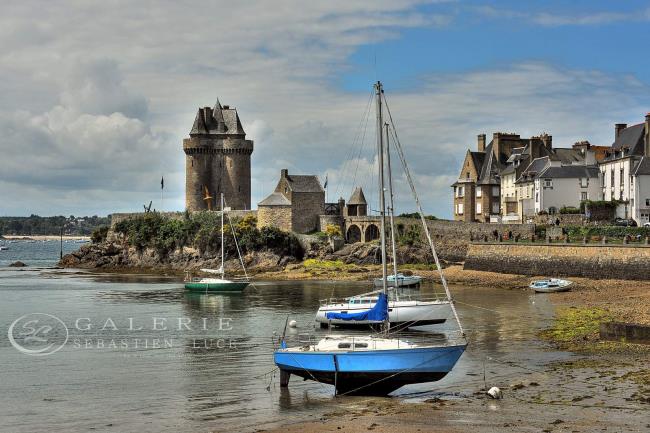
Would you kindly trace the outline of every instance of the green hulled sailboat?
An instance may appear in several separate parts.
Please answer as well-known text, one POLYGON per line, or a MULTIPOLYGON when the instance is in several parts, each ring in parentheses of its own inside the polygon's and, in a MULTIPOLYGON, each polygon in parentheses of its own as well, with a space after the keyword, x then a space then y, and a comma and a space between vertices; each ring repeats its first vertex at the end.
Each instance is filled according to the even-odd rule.
POLYGON ((244 271, 245 278, 229 279, 225 279, 224 261, 225 257, 224 244, 224 197, 222 193, 220 197, 221 211, 221 266, 218 270, 210 269, 200 269, 204 273, 220 275, 220 278, 212 277, 202 278, 192 277, 189 271, 186 272, 185 283, 185 289, 192 292, 207 293, 242 292, 250 283, 242 260, 234 230, 232 234, 234 238, 240 262, 244 271))

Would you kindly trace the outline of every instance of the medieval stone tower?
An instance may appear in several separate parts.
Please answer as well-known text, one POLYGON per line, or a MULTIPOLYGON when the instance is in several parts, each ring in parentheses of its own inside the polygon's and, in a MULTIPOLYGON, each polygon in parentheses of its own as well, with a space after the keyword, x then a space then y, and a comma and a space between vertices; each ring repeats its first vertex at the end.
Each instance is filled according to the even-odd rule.
POLYGON ((222 107, 218 100, 214 108, 207 107, 199 108, 189 138, 183 139, 183 149, 186 155, 186 208, 190 211, 218 209, 220 193, 224 194, 226 206, 236 209, 251 209, 251 173, 250 156, 253 150, 253 140, 245 140, 245 134, 236 110, 226 105, 222 107))

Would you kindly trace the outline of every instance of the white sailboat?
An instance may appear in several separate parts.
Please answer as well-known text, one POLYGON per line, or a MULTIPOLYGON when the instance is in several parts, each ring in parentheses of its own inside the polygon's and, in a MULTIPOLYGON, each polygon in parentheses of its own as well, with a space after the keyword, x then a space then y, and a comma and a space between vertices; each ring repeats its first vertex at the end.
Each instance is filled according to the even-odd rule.
POLYGON ((405 385, 439 380, 451 371, 466 348, 467 343, 445 279, 407 166, 398 141, 397 148, 423 224, 425 233, 445 289, 451 310, 458 324, 461 337, 460 341, 449 339, 443 344, 418 344, 399 338, 392 338, 388 335, 389 325, 385 223, 384 174, 384 156, 382 110, 383 91, 381 83, 375 85, 377 101, 378 149, 380 194, 380 231, 382 263, 382 292, 378 294, 377 301, 371 309, 357 313, 328 313, 327 318, 351 321, 362 320, 384 325, 384 336, 330 335, 317 342, 289 348, 283 334, 279 347, 274 353, 274 360, 281 372, 280 385, 287 387, 291 375, 334 385, 335 392, 347 394, 387 394, 405 385))
MULTIPOLYGON (((392 288, 388 293, 388 319, 390 326, 399 326, 403 328, 415 326, 438 324, 444 323, 451 313, 449 300, 436 297, 427 297, 412 293, 406 293, 398 288, 416 286, 420 284, 422 278, 418 276, 406 276, 398 272, 394 216, 394 200, 388 122, 385 126, 386 136, 386 147, 385 151, 387 170, 389 197, 388 212, 389 216, 392 254, 392 267, 393 273, 389 275, 384 274, 383 278, 379 278, 374 281, 377 288, 387 286, 392 288)), ((323 329, 331 325, 338 326, 355 327, 373 325, 369 320, 356 320, 352 321, 336 318, 327 318, 329 313, 359 313, 373 308, 377 301, 380 290, 342 299, 333 298, 321 300, 319 309, 316 314, 316 320, 323 329)))

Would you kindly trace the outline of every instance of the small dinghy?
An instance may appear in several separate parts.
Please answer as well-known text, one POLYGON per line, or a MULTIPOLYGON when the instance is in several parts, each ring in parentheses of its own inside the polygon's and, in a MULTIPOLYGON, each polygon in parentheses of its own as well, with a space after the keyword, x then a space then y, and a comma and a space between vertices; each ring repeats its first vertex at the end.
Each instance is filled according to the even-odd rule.
POLYGON ((538 280, 534 281, 528 286, 536 292, 540 293, 561 292, 570 290, 570 287, 573 283, 570 281, 562 279, 558 279, 550 278, 552 279, 538 280))
MULTIPOLYGON (((387 283, 389 287, 414 287, 419 286, 422 280, 422 276, 410 275, 405 275, 401 273, 391 275, 387 276, 387 283)), ((383 283, 383 278, 378 278, 374 280, 375 287, 382 287, 383 283)))

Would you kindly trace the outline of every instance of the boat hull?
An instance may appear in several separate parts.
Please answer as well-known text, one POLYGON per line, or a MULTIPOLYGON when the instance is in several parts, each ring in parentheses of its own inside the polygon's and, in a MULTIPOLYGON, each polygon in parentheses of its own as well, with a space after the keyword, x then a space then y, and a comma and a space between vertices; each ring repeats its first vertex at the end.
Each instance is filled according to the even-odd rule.
POLYGON ((185 285, 185 289, 191 292, 210 293, 237 292, 241 292, 248 286, 249 282, 239 282, 217 283, 186 282, 185 285))
POLYGON ((467 345, 453 345, 455 346, 428 347, 388 350, 373 350, 341 352, 296 351, 281 349, 274 353, 274 360, 279 369, 285 374, 293 374, 308 380, 313 380, 336 386, 337 393, 361 395, 385 395, 403 386, 416 383, 433 382, 441 379, 452 370, 467 345))
MULTIPOLYGON (((450 313, 450 307, 449 303, 435 302, 411 301, 389 301, 389 321, 392 326, 420 326, 425 325, 440 324, 445 322, 450 313)), ((360 304, 351 304, 349 305, 336 305, 320 307, 316 315, 316 321, 322 325, 333 325, 341 327, 352 327, 367 326, 374 323, 367 321, 347 321, 339 319, 328 320, 325 315, 329 312, 339 313, 344 312, 353 313, 366 311, 375 304, 358 305, 360 304)))

